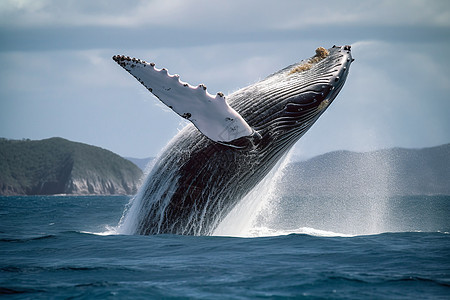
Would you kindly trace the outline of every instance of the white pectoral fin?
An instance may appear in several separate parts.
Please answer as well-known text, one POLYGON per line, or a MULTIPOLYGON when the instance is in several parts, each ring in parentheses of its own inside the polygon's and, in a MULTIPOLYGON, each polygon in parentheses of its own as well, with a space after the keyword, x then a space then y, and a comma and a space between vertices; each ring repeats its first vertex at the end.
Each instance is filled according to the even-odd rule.
POLYGON ((170 75, 166 69, 156 69, 154 64, 145 62, 137 59, 121 56, 114 56, 113 59, 133 76, 161 101, 178 114, 192 122, 205 136, 216 142, 229 142, 242 137, 249 136, 253 133, 252 129, 242 117, 232 108, 228 105, 223 94, 219 93, 214 96, 208 93, 205 86, 201 85, 194 87, 186 83, 181 82, 178 75, 170 75))

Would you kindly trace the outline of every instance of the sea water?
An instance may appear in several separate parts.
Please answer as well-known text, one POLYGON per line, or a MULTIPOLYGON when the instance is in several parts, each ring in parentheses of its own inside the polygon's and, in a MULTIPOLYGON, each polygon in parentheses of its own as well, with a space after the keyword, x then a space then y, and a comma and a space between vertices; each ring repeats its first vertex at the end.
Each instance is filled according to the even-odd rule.
POLYGON ((185 299, 325 298, 338 299, 392 298, 397 299, 450 299, 450 196, 408 196, 383 198, 385 210, 381 214, 370 210, 374 199, 361 197, 281 197, 260 213, 253 228, 248 229, 248 237, 228 236, 187 236, 167 235, 145 236, 114 234, 123 211, 130 198, 125 196, 82 197, 66 196, 31 196, 27 197, 0 197, 0 294, 6 299, 46 299, 50 298, 101 299, 185 299))

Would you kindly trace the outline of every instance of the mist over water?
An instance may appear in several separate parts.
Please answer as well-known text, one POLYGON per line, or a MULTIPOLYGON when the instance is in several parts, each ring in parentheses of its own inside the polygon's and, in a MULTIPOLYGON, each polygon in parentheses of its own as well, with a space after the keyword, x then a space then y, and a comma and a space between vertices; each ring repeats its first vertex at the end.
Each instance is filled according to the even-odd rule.
MULTIPOLYGON (((321 236, 349 236, 377 234, 387 232, 448 232, 450 224, 447 218, 449 212, 445 196, 412 196, 399 194, 399 185, 402 181, 395 169, 395 157, 378 152, 370 152, 338 165, 344 172, 354 174, 348 182, 341 182, 349 178, 332 177, 326 176, 315 178, 314 188, 310 189, 302 188, 304 177, 297 178, 286 170, 291 162, 290 155, 286 156, 262 182, 246 197, 233 210, 215 231, 213 235, 221 235, 251 237, 281 235, 294 233, 321 236), (299 189, 291 189, 299 185, 299 189)), ((318 168, 323 167, 319 159, 318 168)))
MULTIPOLYGON (((281 235, 295 233, 322 236, 342 236, 366 234, 375 234, 394 230, 389 225, 388 213, 389 192, 390 164, 374 154, 370 160, 355 161, 352 166, 355 170, 369 168, 376 170, 377 178, 373 178, 373 182, 369 184, 363 180, 351 183, 355 186, 354 193, 336 190, 333 196, 315 195, 289 195, 287 180, 296 181, 296 178, 286 178, 285 170, 291 161, 291 154, 288 154, 257 187, 239 203, 215 231, 214 235, 250 237, 281 235)), ((326 186, 334 183, 324 180, 320 185, 326 186)))

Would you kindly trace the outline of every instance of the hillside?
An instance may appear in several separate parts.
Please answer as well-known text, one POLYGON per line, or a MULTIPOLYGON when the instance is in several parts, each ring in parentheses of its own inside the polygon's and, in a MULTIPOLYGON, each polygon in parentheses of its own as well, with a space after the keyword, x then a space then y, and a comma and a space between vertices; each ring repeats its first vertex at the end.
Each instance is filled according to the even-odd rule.
POLYGON ((408 149, 396 148, 364 153, 359 153, 347 151, 337 151, 318 156, 303 162, 292 163, 287 167, 283 178, 287 193, 326 195, 358 195, 362 194, 393 195, 436 195, 441 194, 450 195, 450 144, 422 149, 408 149))
POLYGON ((136 192, 142 172, 139 168, 129 161, 107 150, 85 144, 73 142, 60 138, 52 138, 38 141, 24 140, 14 140, 0 139, 0 195, 36 195, 69 194, 83 195, 90 194, 104 195, 119 194, 132 194, 136 192))

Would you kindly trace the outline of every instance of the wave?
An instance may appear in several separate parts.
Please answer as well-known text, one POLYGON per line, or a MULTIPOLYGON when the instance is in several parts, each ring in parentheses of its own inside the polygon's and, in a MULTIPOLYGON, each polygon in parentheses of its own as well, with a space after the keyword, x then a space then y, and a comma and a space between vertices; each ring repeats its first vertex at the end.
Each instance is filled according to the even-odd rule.
MULTIPOLYGON (((389 231, 369 233, 353 233, 337 232, 328 230, 318 229, 310 227, 302 227, 291 229, 272 228, 268 226, 260 225, 258 226, 254 226, 241 231, 230 231, 216 232, 211 235, 214 237, 227 237, 248 238, 271 237, 291 235, 306 235, 316 237, 349 237, 372 236, 386 234, 419 233, 437 233, 446 235, 450 234, 448 231, 422 231, 418 230, 408 231, 389 231)), ((129 234, 124 234, 118 226, 112 226, 106 225, 104 231, 95 232, 89 231, 78 231, 75 233, 87 234, 97 236, 131 235, 129 234)), ((52 235, 48 235, 50 236, 35 237, 31 239, 41 239, 55 237, 52 235)), ((173 234, 162 234, 165 236, 170 236, 173 234)), ((161 236, 161 234, 157 234, 157 236, 161 236)))
POLYGON ((33 289, 21 288, 12 288, 0 286, 0 295, 13 295, 29 293, 35 293, 44 292, 44 290, 33 289))
MULTIPOLYGON (((246 230, 245 232, 231 233, 216 233, 211 236, 214 237, 224 237, 247 238, 255 238, 272 237, 292 235, 306 235, 314 237, 341 237, 346 238, 368 236, 374 236, 388 234, 398 234, 421 233, 435 233, 449 235, 450 233, 445 231, 428 232, 416 231, 382 232, 367 234, 369 233, 353 234, 345 233, 319 229, 308 227, 303 227, 292 229, 276 229, 264 226, 258 226, 246 230)), ((97 236, 104 236, 127 235, 122 233, 117 227, 110 226, 106 226, 105 231, 98 232, 80 231, 77 233, 87 234, 97 236)), ((166 234, 162 234, 164 236, 176 236, 178 235, 166 234)), ((162 236, 159 233, 155 236, 162 236)))
MULTIPOLYGON (((257 227, 253 227, 244 233, 236 234, 214 234, 211 236, 222 237, 226 236, 229 237, 243 237, 247 238, 254 237, 252 238, 261 237, 268 237, 283 236, 293 234, 303 234, 312 236, 325 237, 352 237, 356 235, 354 235, 323 230, 307 227, 303 227, 295 229, 273 229, 268 227, 262 226, 257 227)), ((123 235, 123 233, 119 231, 117 227, 110 226, 106 226, 105 231, 98 232, 80 231, 79 233, 101 236, 119 235, 123 235)))
POLYGON ((106 227, 105 225, 105 231, 97 232, 84 231, 80 231, 80 233, 96 235, 100 236, 119 235, 123 235, 124 233, 119 230, 119 226, 111 226, 107 225, 106 227))
POLYGON ((417 233, 432 234, 438 234, 449 235, 450 232, 442 231, 430 231, 432 232, 424 231, 391 231, 372 233, 350 234, 312 228, 310 227, 302 227, 294 229, 275 229, 263 226, 258 226, 260 227, 255 227, 249 230, 244 233, 236 234, 217 234, 213 236, 222 237, 229 237, 252 238, 269 237, 273 237, 291 235, 306 235, 314 237, 342 237, 346 238, 374 236, 396 234, 394 235, 405 234, 413 234, 417 233))
POLYGON ((49 239, 53 239, 57 236, 56 235, 50 234, 49 235, 33 236, 24 237, 20 238, 7 238, 9 237, 0 238, 0 242, 22 243, 33 241, 44 240, 49 239))
POLYGON ((255 227, 250 230, 249 231, 246 237, 262 237, 277 236, 281 236, 293 234, 303 234, 312 236, 323 237, 351 237, 356 236, 348 234, 322 230, 308 227, 303 227, 295 229, 274 229, 262 226, 260 227, 255 227))

